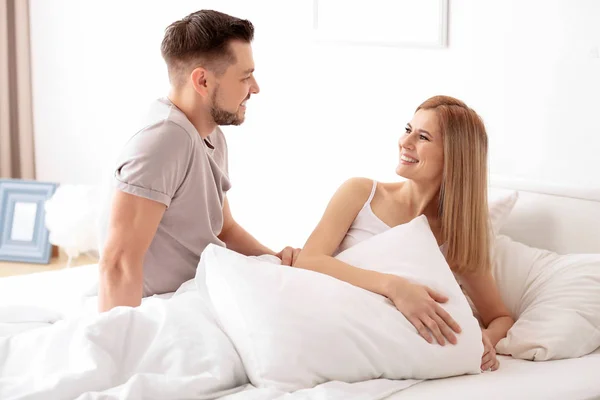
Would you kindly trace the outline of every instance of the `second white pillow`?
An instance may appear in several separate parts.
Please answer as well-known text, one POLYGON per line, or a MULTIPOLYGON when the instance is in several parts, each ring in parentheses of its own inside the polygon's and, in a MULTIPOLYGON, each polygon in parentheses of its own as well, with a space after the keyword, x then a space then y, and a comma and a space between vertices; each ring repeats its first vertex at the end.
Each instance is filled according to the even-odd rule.
POLYGON ((509 354, 516 358, 543 361, 557 359, 581 357, 592 352, 600 346, 600 254, 569 254, 561 255, 547 250, 531 247, 500 234, 496 243, 496 258, 494 268, 494 275, 504 302, 516 321, 506 337, 497 344, 497 350, 503 354, 509 354))

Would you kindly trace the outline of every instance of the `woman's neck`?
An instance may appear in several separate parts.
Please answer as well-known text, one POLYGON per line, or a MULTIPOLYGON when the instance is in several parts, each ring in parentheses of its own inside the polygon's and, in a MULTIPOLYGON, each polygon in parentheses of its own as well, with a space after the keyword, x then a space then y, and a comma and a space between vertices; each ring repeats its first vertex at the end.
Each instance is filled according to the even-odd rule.
POLYGON ((429 182, 418 182, 411 180, 407 180, 401 187, 400 193, 411 213, 416 216, 423 214, 429 218, 437 219, 439 215, 439 196, 440 186, 429 182))

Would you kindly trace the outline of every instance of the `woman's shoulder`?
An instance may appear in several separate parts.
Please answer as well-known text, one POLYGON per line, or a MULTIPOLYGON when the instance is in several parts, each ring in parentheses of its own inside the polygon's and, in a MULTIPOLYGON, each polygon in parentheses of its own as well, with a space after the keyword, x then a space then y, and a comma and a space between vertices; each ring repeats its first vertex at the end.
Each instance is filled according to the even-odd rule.
POLYGON ((373 189, 374 181, 371 179, 363 177, 354 177, 349 179, 348 179, 341 184, 334 195, 334 198, 338 199, 344 202, 348 205, 361 204, 365 202, 369 197, 373 189))
POLYGON ((386 197, 391 194, 392 195, 398 191, 402 186, 404 182, 381 182, 365 177, 354 177, 345 181, 338 189, 338 194, 351 200, 359 202, 364 202, 377 192, 384 195, 386 197))
POLYGON ((355 191, 369 192, 373 189, 374 185, 377 185, 377 188, 387 191, 394 191, 400 189, 405 182, 382 182, 374 180, 369 178, 363 177, 354 177, 345 181, 342 185, 342 187, 345 187, 355 191))
POLYGON ((374 180, 364 177, 352 177, 341 184, 340 189, 349 194, 356 195, 366 194, 368 195, 371 191, 374 184, 374 180))
POLYGON ((381 182, 365 177, 354 177, 345 181, 338 190, 338 197, 342 197, 347 200, 350 205, 358 204, 362 205, 370 201, 376 196, 380 198, 388 198, 396 192, 400 187, 398 182, 391 182, 389 183, 381 182))

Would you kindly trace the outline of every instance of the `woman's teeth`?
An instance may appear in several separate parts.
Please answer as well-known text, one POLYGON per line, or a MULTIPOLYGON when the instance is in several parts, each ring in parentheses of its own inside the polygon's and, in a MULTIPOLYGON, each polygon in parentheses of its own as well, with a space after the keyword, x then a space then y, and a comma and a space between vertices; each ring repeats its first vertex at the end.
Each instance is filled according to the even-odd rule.
POLYGON ((404 155, 401 155, 401 160, 407 162, 412 163, 416 163, 419 161, 415 159, 404 155))

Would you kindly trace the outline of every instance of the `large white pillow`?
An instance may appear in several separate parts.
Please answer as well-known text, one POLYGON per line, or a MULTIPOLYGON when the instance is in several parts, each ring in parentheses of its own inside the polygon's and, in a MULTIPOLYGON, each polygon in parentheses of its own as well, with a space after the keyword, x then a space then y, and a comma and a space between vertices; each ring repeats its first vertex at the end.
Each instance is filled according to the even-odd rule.
POLYGON ((505 224, 519 197, 519 192, 512 190, 490 189, 488 193, 488 207, 491 227, 493 235, 498 235, 500 231, 505 224))
POLYGON ((450 300, 443 306, 461 326, 463 332, 458 335, 458 344, 442 346, 427 343, 388 299, 326 275, 307 270, 276 265, 257 258, 246 257, 221 247, 210 245, 202 254, 199 270, 205 269, 206 288, 220 322, 241 356, 252 384, 259 387, 273 387, 287 392, 311 387, 327 381, 355 382, 378 378, 399 379, 424 379, 479 373, 483 349, 480 329, 436 242, 425 217, 421 216, 407 224, 390 229, 341 253, 336 257, 356 266, 404 276, 430 286, 448 296, 450 300))
POLYGON ((549 251, 528 246, 501 234, 496 240, 493 272, 503 300, 516 321, 506 337, 497 344, 496 349, 503 354, 509 354, 516 358, 535 360, 545 360, 580 357, 589 353, 600 347, 600 254, 574 254, 562 255, 549 251))

